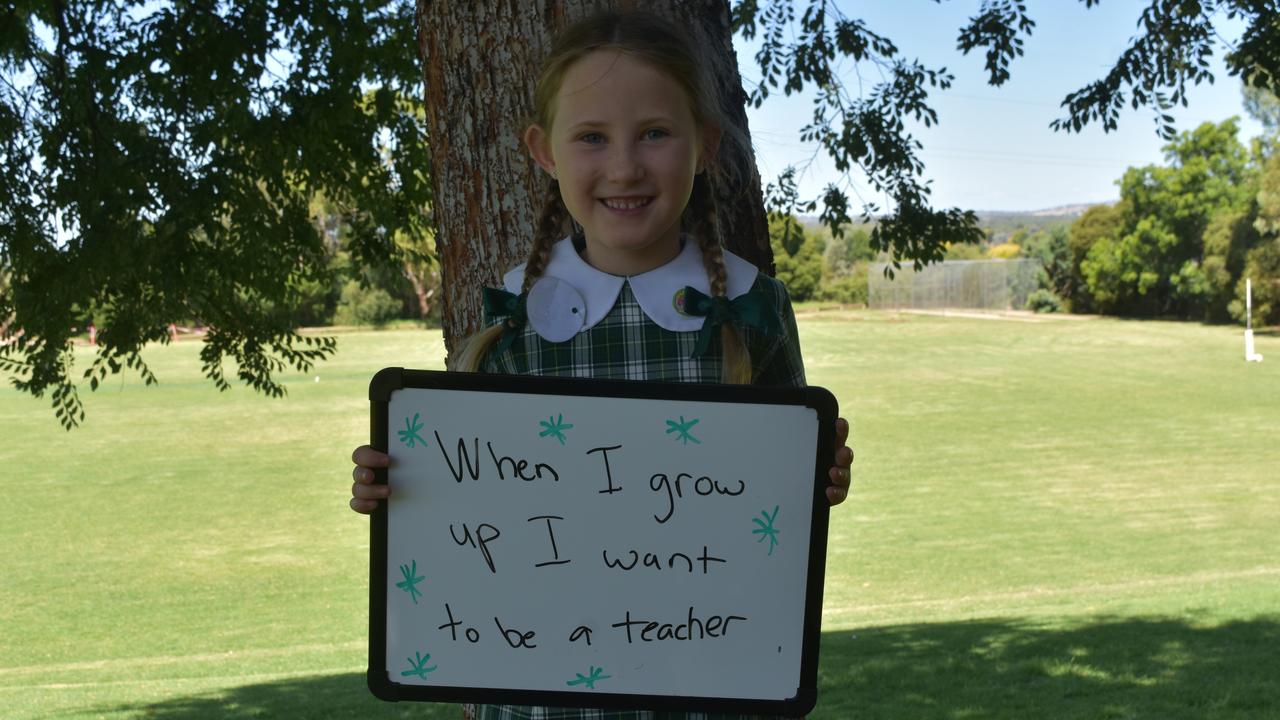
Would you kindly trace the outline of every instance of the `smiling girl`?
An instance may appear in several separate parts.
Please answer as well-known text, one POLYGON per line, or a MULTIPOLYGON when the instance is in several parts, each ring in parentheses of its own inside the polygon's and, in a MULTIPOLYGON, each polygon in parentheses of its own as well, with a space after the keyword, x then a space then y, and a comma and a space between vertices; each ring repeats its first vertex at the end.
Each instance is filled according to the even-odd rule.
MULTIPOLYGON (((639 380, 802 386, 805 380, 794 315, 784 286, 722 247, 714 191, 727 172, 716 156, 722 144, 745 145, 748 141, 726 121, 696 56, 678 28, 647 14, 603 14, 572 25, 558 37, 542 67, 535 95, 535 113, 523 139, 537 165, 550 176, 529 260, 503 276, 503 290, 485 289, 486 328, 468 340, 452 365, 454 370, 639 380)), ((477 720, 526 718, 557 719, 649 719, 654 712, 479 705, 466 709, 477 720)), ((390 494, 388 486, 373 484, 374 468, 387 466, 387 456, 365 445, 356 450, 351 508, 367 514, 390 494)), ((837 420, 836 447, 827 496, 832 505, 842 503, 848 491, 853 453, 846 445, 848 424, 837 420)), ((694 719, 731 716, 663 713, 662 717, 694 719)))

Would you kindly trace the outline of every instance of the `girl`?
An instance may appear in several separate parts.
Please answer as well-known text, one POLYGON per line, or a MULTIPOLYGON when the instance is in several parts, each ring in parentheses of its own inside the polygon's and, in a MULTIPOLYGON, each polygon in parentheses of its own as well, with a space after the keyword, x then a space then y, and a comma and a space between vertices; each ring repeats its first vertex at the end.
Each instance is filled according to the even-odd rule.
MULTIPOLYGON (((575 24, 559 36, 543 66, 535 93, 535 115, 523 138, 531 154, 550 179, 529 261, 504 276, 504 290, 485 289, 487 329, 468 339, 452 366, 454 370, 645 380, 804 385, 804 374, 793 312, 783 285, 722 248, 717 221, 714 188, 728 173, 716 157, 721 143, 742 146, 746 142, 723 117, 709 82, 679 30, 654 16, 603 14, 575 24), (561 240, 566 224, 573 231, 561 240)), ((355 451, 351 508, 367 514, 389 495, 389 486, 372 484, 375 468, 387 466, 387 456, 365 445, 355 451)), ((467 707, 473 718, 651 718, 653 713, 489 706, 467 707)), ((839 419, 828 500, 835 506, 847 497, 853 452, 845 445, 849 425, 839 419)))

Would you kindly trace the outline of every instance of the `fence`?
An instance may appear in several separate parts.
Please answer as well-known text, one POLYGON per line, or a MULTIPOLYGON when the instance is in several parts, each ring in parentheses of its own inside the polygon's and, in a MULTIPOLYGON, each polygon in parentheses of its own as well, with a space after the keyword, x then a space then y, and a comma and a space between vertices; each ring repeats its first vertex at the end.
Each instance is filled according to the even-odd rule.
POLYGON ((917 272, 907 267, 896 270, 893 280, 885 276, 886 263, 872 263, 868 269, 868 307, 875 309, 894 309, 969 308, 991 310, 1020 310, 1025 308, 1028 296, 1038 287, 1039 260, 1031 259, 1001 260, 947 261, 928 266, 917 272))

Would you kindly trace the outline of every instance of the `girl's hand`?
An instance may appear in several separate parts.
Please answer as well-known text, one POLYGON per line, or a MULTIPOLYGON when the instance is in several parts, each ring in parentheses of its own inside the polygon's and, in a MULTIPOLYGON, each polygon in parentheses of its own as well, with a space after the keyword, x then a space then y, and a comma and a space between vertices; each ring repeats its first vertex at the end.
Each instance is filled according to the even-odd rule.
POLYGON ((834 465, 829 471, 829 476, 835 486, 826 489, 828 501, 833 506, 840 504, 846 499, 851 482, 851 466, 854 456, 853 450, 846 445, 849 432, 849 423, 843 418, 837 418, 836 427, 834 465))
POLYGON ((353 453, 352 460, 357 466, 353 470, 352 498, 349 502, 351 509, 361 514, 370 514, 377 506, 379 501, 390 496, 390 485, 373 485, 375 477, 374 468, 388 467, 389 456, 373 449, 370 445, 359 446, 353 453))

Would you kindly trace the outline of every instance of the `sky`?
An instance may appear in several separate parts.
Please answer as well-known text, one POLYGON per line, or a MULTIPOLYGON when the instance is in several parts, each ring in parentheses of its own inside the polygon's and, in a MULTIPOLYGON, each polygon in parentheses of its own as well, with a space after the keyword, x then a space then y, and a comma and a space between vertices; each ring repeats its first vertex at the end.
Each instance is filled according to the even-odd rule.
MULTIPOLYGON (((1103 77, 1137 32, 1136 23, 1148 0, 1105 0, 1089 10, 1079 0, 1026 0, 1030 17, 1038 23, 1024 44, 1025 54, 1012 62, 1010 79, 1001 87, 988 86, 984 52, 978 49, 965 56, 955 47, 959 29, 980 10, 981 0, 948 0, 939 5, 929 0, 860 0, 837 2, 845 16, 862 18, 871 30, 892 40, 903 57, 918 59, 929 68, 945 67, 956 77, 950 90, 932 90, 929 103, 938 114, 939 124, 929 128, 913 123, 911 132, 924 146, 925 178, 932 180, 934 206, 979 210, 1034 211, 1068 205, 1116 201, 1119 196, 1117 182, 1126 168, 1163 163, 1162 141, 1156 133, 1152 110, 1125 108, 1117 130, 1107 133, 1091 123, 1082 133, 1052 132, 1048 123, 1064 114, 1058 105, 1067 94, 1103 77)), ((815 145, 800 142, 799 130, 812 117, 812 95, 784 97, 779 91, 757 109, 748 108, 748 120, 763 182, 770 182, 789 164, 804 164, 815 154, 815 145)), ((1172 112, 1178 132, 1239 115, 1242 143, 1262 132, 1261 126, 1244 112, 1239 80, 1227 74, 1219 46, 1211 67, 1216 82, 1190 88, 1188 106, 1172 112)), ((819 150, 816 160, 797 177, 802 199, 817 197, 825 186, 840 177, 819 150)), ((745 87, 751 88, 761 76, 754 57, 759 43, 735 37, 735 47, 745 87)), ((886 196, 873 190, 861 175, 852 176, 857 198, 886 207, 886 196)), ((1242 25, 1223 21, 1218 30, 1227 41, 1238 37, 1242 25)), ((852 62, 845 63, 846 87, 857 87, 852 62)), ((863 66, 863 78, 874 78, 876 70, 863 66)), ((801 9, 809 0, 794 0, 801 9)))

